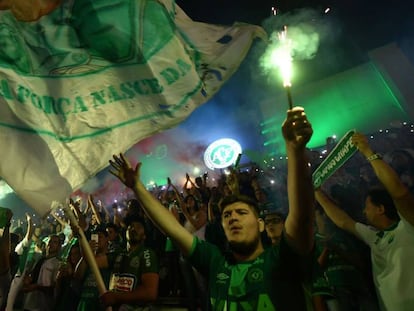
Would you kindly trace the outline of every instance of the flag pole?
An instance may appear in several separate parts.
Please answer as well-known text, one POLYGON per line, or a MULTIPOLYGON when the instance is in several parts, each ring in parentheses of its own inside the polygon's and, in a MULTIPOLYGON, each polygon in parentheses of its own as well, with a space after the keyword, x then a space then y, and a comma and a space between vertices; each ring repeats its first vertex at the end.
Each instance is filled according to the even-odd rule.
MULTIPOLYGON (((78 229, 79 237, 79 243, 81 244, 82 250, 89 267, 94 275, 96 280, 98 290, 100 295, 103 295, 107 290, 95 258, 95 256, 88 242, 85 234, 83 230, 79 225, 79 223, 71 209, 69 204, 66 204, 63 208, 64 212, 69 219, 72 226, 76 227, 78 229)), ((112 311, 112 307, 106 307, 106 311, 112 311)))

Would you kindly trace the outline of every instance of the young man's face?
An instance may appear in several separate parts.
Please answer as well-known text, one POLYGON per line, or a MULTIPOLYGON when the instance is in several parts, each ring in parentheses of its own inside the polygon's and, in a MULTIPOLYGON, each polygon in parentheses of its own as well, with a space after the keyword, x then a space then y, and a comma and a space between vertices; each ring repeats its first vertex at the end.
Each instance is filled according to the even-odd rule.
POLYGON ((128 227, 126 234, 127 241, 132 245, 136 245, 141 244, 144 242, 145 238, 145 229, 143 225, 139 222, 132 222, 128 227))
POLYGON ((265 224, 265 229, 268 237, 273 241, 273 239, 278 239, 281 237, 284 225, 284 223, 282 217, 277 214, 268 214, 270 215, 266 215, 264 220, 265 224))
POLYGON ((42 230, 40 227, 36 227, 34 230, 34 236, 38 238, 41 236, 42 230))
POLYGON ((70 252, 69 259, 70 263, 74 266, 77 264, 82 256, 80 251, 80 247, 78 246, 73 246, 70 252))
POLYGON ((98 251, 100 251, 105 250, 108 245, 108 236, 106 235, 102 232, 98 232, 98 251))
POLYGON ((228 241, 233 251, 240 253, 247 253, 252 252, 259 246, 260 240, 260 234, 264 229, 263 221, 257 216, 249 205, 243 202, 235 202, 225 207, 222 213, 222 225, 228 241))
POLYGON ((185 202, 186 206, 190 213, 194 212, 195 204, 196 204, 195 199, 191 196, 187 198, 185 202))
POLYGON ((97 220, 95 215, 92 215, 91 217, 90 224, 92 225, 96 225, 97 224, 97 220))
POLYGON ((375 220, 377 219, 377 215, 378 215, 380 211, 379 212, 380 207, 374 204, 372 201, 370 196, 368 196, 365 201, 365 207, 363 211, 364 214, 366 218, 368 224, 375 226, 375 220))
POLYGON ((108 240, 111 241, 115 241, 117 239, 118 235, 117 231, 113 228, 112 227, 108 227, 106 230, 108 234, 108 240))
POLYGON ((61 242, 59 237, 57 236, 52 236, 49 241, 47 245, 47 255, 56 255, 60 250, 61 246, 61 242))

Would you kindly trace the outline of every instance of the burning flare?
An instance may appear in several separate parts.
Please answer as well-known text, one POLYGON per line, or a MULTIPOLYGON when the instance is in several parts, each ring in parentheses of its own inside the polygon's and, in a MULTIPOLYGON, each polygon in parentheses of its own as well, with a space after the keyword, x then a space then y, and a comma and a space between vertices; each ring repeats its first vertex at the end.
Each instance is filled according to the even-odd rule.
POLYGON ((291 54, 292 48, 292 44, 291 40, 287 36, 287 26, 284 26, 283 30, 278 33, 279 45, 276 49, 273 50, 271 57, 272 62, 279 68, 283 79, 283 87, 291 87, 292 67, 292 58, 291 54))

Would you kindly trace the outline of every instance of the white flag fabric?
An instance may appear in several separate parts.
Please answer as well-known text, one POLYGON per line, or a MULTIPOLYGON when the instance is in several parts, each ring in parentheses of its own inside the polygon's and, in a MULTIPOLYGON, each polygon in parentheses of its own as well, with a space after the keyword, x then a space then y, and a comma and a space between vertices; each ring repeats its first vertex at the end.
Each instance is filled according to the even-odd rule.
POLYGON ((1 153, 0 174, 22 199, 43 216, 48 212, 52 201, 64 202, 70 194, 107 165, 113 153, 124 152, 140 140, 176 125, 185 119, 195 108, 209 100, 238 68, 256 37, 266 37, 263 29, 255 25, 237 24, 228 27, 207 24, 193 21, 171 0, 64 0, 60 1, 38 0, 32 4, 53 3, 50 9, 26 10, 30 16, 25 17, 23 8, 19 13, 7 9, 0 12, 0 147, 1 153))

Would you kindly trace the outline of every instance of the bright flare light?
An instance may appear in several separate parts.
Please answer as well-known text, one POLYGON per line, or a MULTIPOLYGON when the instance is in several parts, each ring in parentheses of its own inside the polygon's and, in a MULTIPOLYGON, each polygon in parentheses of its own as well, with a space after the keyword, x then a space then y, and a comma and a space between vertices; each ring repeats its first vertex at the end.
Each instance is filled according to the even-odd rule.
POLYGON ((292 69, 292 55, 291 57, 292 44, 291 40, 288 39, 287 34, 287 28, 285 25, 283 31, 279 32, 278 37, 279 43, 272 52, 271 55, 270 60, 273 66, 279 68, 281 74, 283 79, 283 87, 291 87, 292 69))

